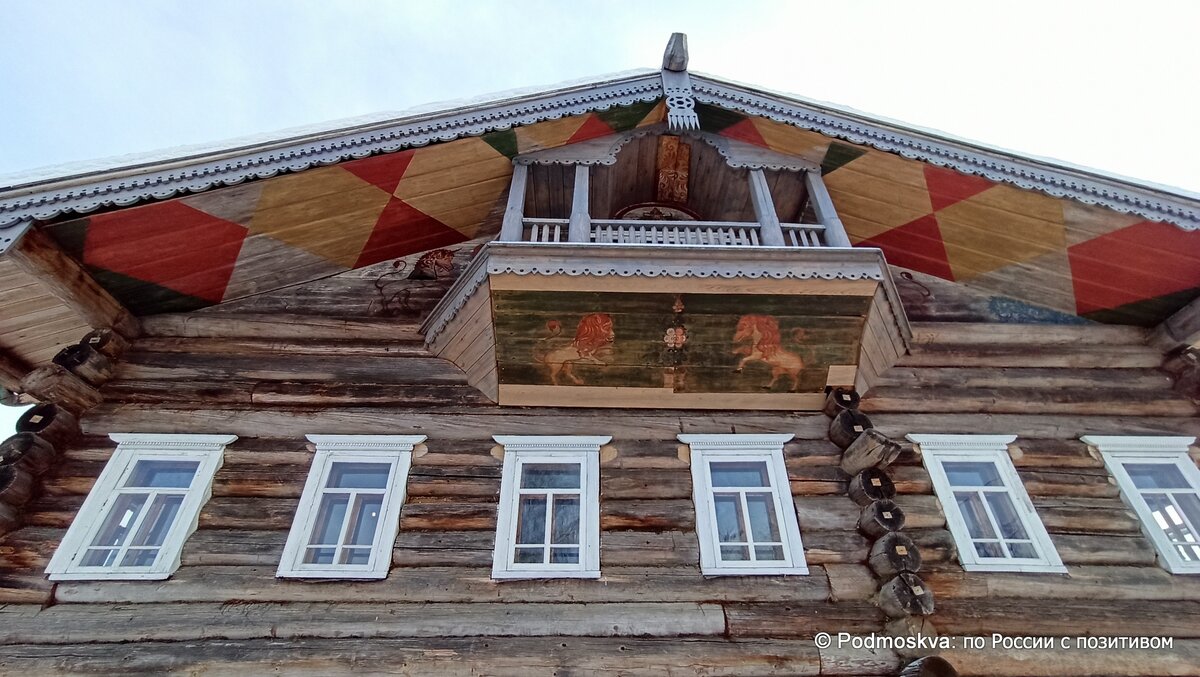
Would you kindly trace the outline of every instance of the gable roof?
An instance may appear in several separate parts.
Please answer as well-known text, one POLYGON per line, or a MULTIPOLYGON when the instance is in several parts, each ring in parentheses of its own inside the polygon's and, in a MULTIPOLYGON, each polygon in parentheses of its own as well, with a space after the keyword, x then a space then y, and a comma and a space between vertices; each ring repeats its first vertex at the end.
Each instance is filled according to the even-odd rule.
MULTIPOLYGON (((217 146, 184 148, 162 154, 128 158, 119 166, 89 163, 0 178, 0 229, 107 207, 120 207, 304 169, 576 115, 663 99, 664 87, 659 70, 637 70, 567 83, 540 90, 515 90, 464 101, 432 105, 393 115, 377 116, 243 140, 217 146)), ((1041 158, 1023 155, 792 95, 783 94, 707 75, 691 74, 691 89, 695 102, 766 119, 1007 184, 1168 223, 1190 231, 1200 230, 1200 195, 1041 158)))

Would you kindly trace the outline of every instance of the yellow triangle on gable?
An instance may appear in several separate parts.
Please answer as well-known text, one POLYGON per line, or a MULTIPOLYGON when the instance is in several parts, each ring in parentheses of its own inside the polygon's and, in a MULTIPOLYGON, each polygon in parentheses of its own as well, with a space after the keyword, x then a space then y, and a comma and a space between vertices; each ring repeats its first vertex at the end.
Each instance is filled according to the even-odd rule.
POLYGON ((591 113, 546 121, 527 126, 517 127, 515 133, 517 140, 518 153, 525 153, 557 147, 565 144, 580 128, 587 120, 591 113))
POLYGON ((858 243, 932 213, 932 208, 925 180, 922 163, 879 152, 872 151, 846 164, 823 178, 852 243, 858 243))
POLYGON ((969 198, 937 211, 937 219, 949 262, 956 280, 966 280, 1012 264, 1026 261, 1065 248, 1062 204, 1060 200, 1041 194, 1004 185, 997 185, 969 198))
POLYGON ((832 140, 821 134, 764 118, 751 117, 753 124, 769 148, 774 151, 800 157, 820 166, 832 140))
POLYGON ((469 138, 417 150, 412 159, 394 194, 416 209, 472 239, 496 201, 511 183, 512 162, 480 138, 469 138))

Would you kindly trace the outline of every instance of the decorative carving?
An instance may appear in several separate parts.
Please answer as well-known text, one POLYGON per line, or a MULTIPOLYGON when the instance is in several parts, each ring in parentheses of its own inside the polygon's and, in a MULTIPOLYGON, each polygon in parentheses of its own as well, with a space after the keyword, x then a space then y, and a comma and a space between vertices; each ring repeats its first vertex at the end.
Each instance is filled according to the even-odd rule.
POLYGON ((685 71, 662 70, 661 76, 664 95, 666 99, 668 126, 672 131, 695 130, 700 129, 700 121, 695 109, 695 100, 693 96, 690 75, 685 71))
POLYGON ((691 153, 690 144, 681 143, 679 137, 663 135, 658 139, 657 159, 656 201, 680 204, 686 204, 688 200, 688 187, 691 153))

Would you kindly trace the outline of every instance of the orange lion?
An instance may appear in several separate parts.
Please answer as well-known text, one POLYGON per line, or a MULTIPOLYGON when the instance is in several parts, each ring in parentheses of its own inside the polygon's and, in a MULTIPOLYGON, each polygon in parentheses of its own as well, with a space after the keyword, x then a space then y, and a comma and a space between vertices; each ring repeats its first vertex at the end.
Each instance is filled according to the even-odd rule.
POLYGON ((615 336, 612 317, 605 313, 592 313, 582 317, 578 325, 574 339, 566 345, 561 337, 561 323, 554 319, 547 323, 548 336, 542 338, 534 349, 534 359, 549 367, 552 385, 560 385, 559 379, 564 376, 577 386, 584 383, 573 372, 573 365, 579 363, 603 365, 608 364, 612 357, 615 336))
MULTIPOLYGON (((768 315, 745 315, 740 318, 732 341, 736 346, 732 353, 743 356, 734 372, 741 373, 748 362, 757 361, 766 363, 772 370, 772 379, 764 388, 770 390, 785 373, 792 381, 791 390, 796 391, 799 386, 799 374, 805 364, 799 355, 783 348, 780 330, 776 319, 768 315)), ((805 336, 803 330, 797 329, 793 334, 793 339, 800 340, 805 336)))

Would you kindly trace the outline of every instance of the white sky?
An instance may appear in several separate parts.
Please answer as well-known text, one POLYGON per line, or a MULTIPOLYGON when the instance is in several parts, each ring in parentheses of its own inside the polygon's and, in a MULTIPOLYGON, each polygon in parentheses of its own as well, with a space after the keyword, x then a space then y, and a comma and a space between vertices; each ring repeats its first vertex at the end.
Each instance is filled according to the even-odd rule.
POLYGON ((1200 2, 1131 1, 880 2, 654 2, 647 0, 481 2, 350 2, 330 0, 79 1, 7 0, 0 13, 0 174, 58 163, 206 142, 448 99, 641 67, 659 67, 664 44, 672 30, 689 33, 692 69, 819 99, 996 145, 1196 191, 1200 188, 1200 135, 1195 131, 1200 101, 1200 2))
POLYGON ((0 440, 6 438, 14 432, 17 421, 20 416, 29 406, 15 407, 0 405, 0 440))

